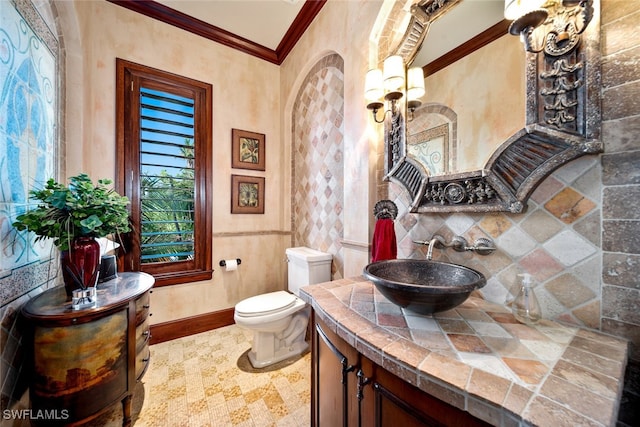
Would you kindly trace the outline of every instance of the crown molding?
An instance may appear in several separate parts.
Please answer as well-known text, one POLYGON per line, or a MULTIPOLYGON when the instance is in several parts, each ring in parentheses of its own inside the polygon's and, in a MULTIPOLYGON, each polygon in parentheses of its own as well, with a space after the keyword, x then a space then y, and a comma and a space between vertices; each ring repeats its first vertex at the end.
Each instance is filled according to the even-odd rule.
POLYGON ((153 0, 107 0, 107 1, 189 32, 278 65, 282 63, 324 5, 327 0, 307 0, 283 38, 277 48, 273 50, 220 28, 178 11, 153 0))
POLYGON ((306 0, 303 6, 276 49, 276 53, 278 60, 278 64, 281 64, 301 37, 325 4, 327 0, 306 0))
POLYGON ((425 78, 431 75, 453 63, 499 38, 507 34, 511 21, 503 20, 474 37, 468 41, 429 63, 423 66, 423 70, 425 78))

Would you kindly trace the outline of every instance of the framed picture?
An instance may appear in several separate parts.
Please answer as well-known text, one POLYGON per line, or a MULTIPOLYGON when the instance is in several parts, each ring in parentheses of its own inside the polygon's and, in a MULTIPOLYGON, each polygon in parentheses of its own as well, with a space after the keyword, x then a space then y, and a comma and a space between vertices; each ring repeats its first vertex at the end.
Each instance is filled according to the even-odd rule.
POLYGON ((231 175, 231 214, 264 214, 265 177, 260 177, 237 175, 231 175))
POLYGON ((265 171, 265 135, 253 132, 245 131, 237 129, 232 129, 232 168, 249 169, 254 170, 265 171))

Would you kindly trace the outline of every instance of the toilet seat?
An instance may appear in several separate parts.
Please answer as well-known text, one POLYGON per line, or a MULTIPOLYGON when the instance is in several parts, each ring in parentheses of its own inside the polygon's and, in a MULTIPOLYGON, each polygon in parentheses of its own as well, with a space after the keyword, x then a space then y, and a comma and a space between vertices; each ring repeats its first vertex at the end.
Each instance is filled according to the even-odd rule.
POLYGON ((297 299, 295 295, 285 291, 278 291, 250 297, 240 302, 235 306, 235 314, 244 317, 254 317, 277 313, 288 309, 296 304, 297 299))

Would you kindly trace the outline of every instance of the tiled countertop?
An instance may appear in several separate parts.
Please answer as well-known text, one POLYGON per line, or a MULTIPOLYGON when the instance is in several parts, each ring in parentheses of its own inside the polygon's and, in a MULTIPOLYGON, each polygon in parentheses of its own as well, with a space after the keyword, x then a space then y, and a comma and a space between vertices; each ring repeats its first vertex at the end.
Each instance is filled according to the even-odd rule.
POLYGON ((300 297, 312 306, 317 316, 342 338, 369 359, 430 394, 496 426, 615 426, 627 359, 627 342, 619 338, 567 326, 543 319, 533 327, 518 323, 508 308, 473 296, 455 309, 431 316, 412 314, 391 303, 366 279, 359 277, 307 286, 301 289, 300 297))

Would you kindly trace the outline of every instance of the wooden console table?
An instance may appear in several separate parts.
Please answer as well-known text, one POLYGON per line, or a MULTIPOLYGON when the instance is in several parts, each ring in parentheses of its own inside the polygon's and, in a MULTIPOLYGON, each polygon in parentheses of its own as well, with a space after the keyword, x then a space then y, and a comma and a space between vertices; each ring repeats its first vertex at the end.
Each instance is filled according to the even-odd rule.
POLYGON ((146 273, 126 272, 112 280, 98 284, 96 306, 73 311, 63 286, 48 290, 29 301, 21 310, 31 326, 29 347, 31 352, 30 400, 33 412, 48 414, 51 419, 33 420, 36 425, 40 421, 45 425, 80 425, 97 417, 114 404, 121 402, 123 406, 123 426, 131 426, 131 404, 134 387, 144 374, 149 363, 149 295, 155 279, 146 273))

